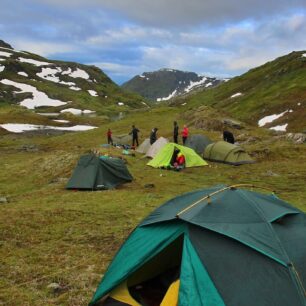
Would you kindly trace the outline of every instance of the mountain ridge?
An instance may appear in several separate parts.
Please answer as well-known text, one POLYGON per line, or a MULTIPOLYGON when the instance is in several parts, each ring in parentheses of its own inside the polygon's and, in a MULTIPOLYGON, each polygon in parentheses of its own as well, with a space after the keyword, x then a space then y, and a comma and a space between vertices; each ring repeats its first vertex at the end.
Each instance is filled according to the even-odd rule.
POLYGON ((200 88, 210 88, 218 85, 225 80, 212 77, 203 76, 196 73, 169 68, 162 68, 156 71, 146 72, 135 76, 127 82, 123 83, 121 87, 132 92, 135 92, 152 101, 157 102, 167 101, 175 97, 189 93, 195 89, 200 88))

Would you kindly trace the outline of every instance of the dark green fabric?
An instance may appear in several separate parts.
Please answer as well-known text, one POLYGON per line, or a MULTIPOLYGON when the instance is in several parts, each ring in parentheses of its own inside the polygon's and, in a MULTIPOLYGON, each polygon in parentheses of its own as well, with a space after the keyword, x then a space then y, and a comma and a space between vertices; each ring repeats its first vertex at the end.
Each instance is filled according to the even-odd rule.
POLYGON ((192 149, 197 153, 202 156, 203 152, 204 153, 206 146, 212 143, 212 142, 208 137, 204 135, 196 134, 197 135, 192 135, 187 138, 185 145, 186 146, 192 149))
POLYGON ((184 243, 183 256, 182 261, 180 278, 179 301, 179 306, 192 305, 219 306, 225 306, 225 305, 215 286, 198 256, 196 252, 187 235, 185 235, 184 243))
POLYGON ((241 165, 243 164, 254 163, 254 161, 245 151, 245 150, 238 146, 224 141, 218 141, 218 142, 207 145, 204 152, 203 157, 204 159, 217 162, 227 163, 233 165, 241 165))
POLYGON ((157 254, 159 253, 185 231, 186 225, 180 222, 174 222, 170 223, 144 227, 138 227, 129 237, 118 252, 115 257, 104 276, 92 300, 91 304, 94 304, 134 272, 142 266, 157 254))
POLYGON ((303 292, 306 285, 306 214, 274 196, 241 189, 228 189, 211 196, 209 201, 202 198, 225 187, 217 186, 209 189, 204 189, 184 194, 167 202, 153 212, 143 220, 118 253, 111 265, 98 289, 93 301, 96 301, 158 254, 162 257, 161 252, 180 235, 184 234, 184 240, 183 257, 181 267, 180 305, 212 305, 214 297, 219 301, 214 305, 222 305, 222 299, 226 306, 292 306, 306 306, 306 300, 303 292), (196 202, 197 204, 177 217, 178 213, 196 202))
POLYGON ((101 159, 91 154, 89 155, 85 155, 81 157, 71 177, 66 186, 66 189, 83 189, 87 190, 108 189, 114 188, 119 185, 127 182, 131 182, 133 178, 132 177, 122 159, 114 158, 101 159))
POLYGON ((199 227, 190 225, 189 230, 190 240, 207 271, 223 299, 226 306, 287 306, 291 305, 298 306, 304 306, 297 291, 296 287, 292 279, 288 268, 242 244, 235 240, 199 227))

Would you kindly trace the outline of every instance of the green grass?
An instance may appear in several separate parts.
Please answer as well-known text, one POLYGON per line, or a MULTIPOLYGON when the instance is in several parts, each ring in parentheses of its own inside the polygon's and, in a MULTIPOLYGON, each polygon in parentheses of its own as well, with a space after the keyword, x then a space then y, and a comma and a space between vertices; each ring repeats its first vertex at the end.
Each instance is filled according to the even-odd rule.
POLYGON ((306 127, 305 123, 306 109, 306 60, 302 57, 303 51, 291 53, 259 67, 251 70, 246 73, 216 87, 183 97, 177 99, 170 103, 177 104, 187 103, 188 107, 194 108, 204 104, 226 112, 235 118, 246 122, 256 127, 258 120, 268 115, 281 113, 292 108, 293 113, 288 113, 266 127, 270 127, 283 124, 288 123, 287 131, 296 132, 302 132, 306 127), (238 92, 244 95, 234 98, 229 98, 238 92))
MULTIPOLYGON (((160 136, 171 137, 173 119, 178 120, 181 127, 184 123, 182 116, 186 113, 184 109, 163 107, 144 112, 136 112, 117 122, 100 123, 100 128, 92 131, 51 137, 41 136, 4 135, 1 140, 0 151, 1 164, 0 179, 0 195, 8 197, 9 203, 0 205, 0 305, 87 305, 112 257, 124 240, 141 219, 165 201, 182 193, 218 184, 252 183, 274 189, 280 197, 306 212, 306 191, 304 187, 306 176, 305 164, 306 162, 305 145, 294 145, 288 142, 275 139, 268 133, 263 130, 255 129, 242 130, 236 133, 255 135, 259 137, 258 141, 245 147, 250 152, 257 152, 259 163, 237 167, 210 162, 208 167, 186 169, 182 172, 162 171, 145 166, 147 161, 140 155, 126 156, 128 167, 135 179, 132 183, 124 185, 117 190, 92 192, 66 191, 64 187, 80 155, 104 143, 106 130, 109 126, 115 133, 121 134, 129 131, 134 123, 141 131, 141 139, 148 137, 152 127, 158 126, 160 136), (19 150, 21 146, 29 143, 37 145, 41 151, 30 153, 19 150), (64 290, 59 293, 53 293, 46 287, 53 282, 60 283, 64 290), (151 189, 143 188, 146 183, 152 183, 156 186, 151 189)), ((215 141, 220 138, 220 132, 204 132, 215 141)), ((121 150, 113 149, 104 151, 114 155, 121 155, 121 150)), ((191 127, 191 133, 201 132, 191 127)))

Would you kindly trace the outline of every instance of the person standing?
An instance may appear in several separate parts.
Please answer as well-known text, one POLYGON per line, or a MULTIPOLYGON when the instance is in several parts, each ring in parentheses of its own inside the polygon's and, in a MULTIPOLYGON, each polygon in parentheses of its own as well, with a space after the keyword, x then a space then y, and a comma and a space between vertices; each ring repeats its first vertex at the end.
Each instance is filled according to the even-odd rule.
POLYGON ((233 133, 229 132, 231 131, 224 130, 223 133, 223 140, 229 143, 234 144, 235 142, 234 136, 233 133))
POLYGON ((108 144, 109 144, 113 145, 112 134, 112 132, 110 128, 109 128, 107 132, 107 138, 108 144))
POLYGON ((152 145, 157 139, 157 132, 158 128, 153 128, 150 135, 150 144, 152 145))
POLYGON ((135 127, 135 125, 132 125, 132 129, 130 133, 128 134, 131 135, 132 135, 132 146, 135 147, 135 143, 137 147, 139 145, 138 138, 138 133, 140 132, 138 128, 135 127))
POLYGON ((179 127, 176 121, 174 121, 174 125, 173 136, 174 143, 178 144, 178 137, 179 131, 179 127))
POLYGON ((184 125, 184 127, 182 133, 182 137, 183 145, 185 145, 185 143, 188 137, 189 133, 189 131, 187 125, 184 125))

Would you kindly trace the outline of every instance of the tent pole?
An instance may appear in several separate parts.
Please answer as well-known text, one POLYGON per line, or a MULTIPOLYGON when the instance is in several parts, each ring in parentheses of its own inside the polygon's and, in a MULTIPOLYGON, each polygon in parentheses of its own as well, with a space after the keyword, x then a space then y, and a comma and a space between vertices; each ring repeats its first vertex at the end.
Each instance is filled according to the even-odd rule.
POLYGON ((217 194, 230 189, 233 190, 239 187, 249 187, 253 188, 266 190, 271 191, 274 193, 274 191, 268 188, 254 185, 252 184, 237 184, 229 186, 228 186, 214 192, 200 199, 184 209, 178 213, 177 213, 176 217, 179 218, 181 214, 185 213, 186 212, 203 201, 206 199, 209 205, 211 202, 211 197, 217 194))

